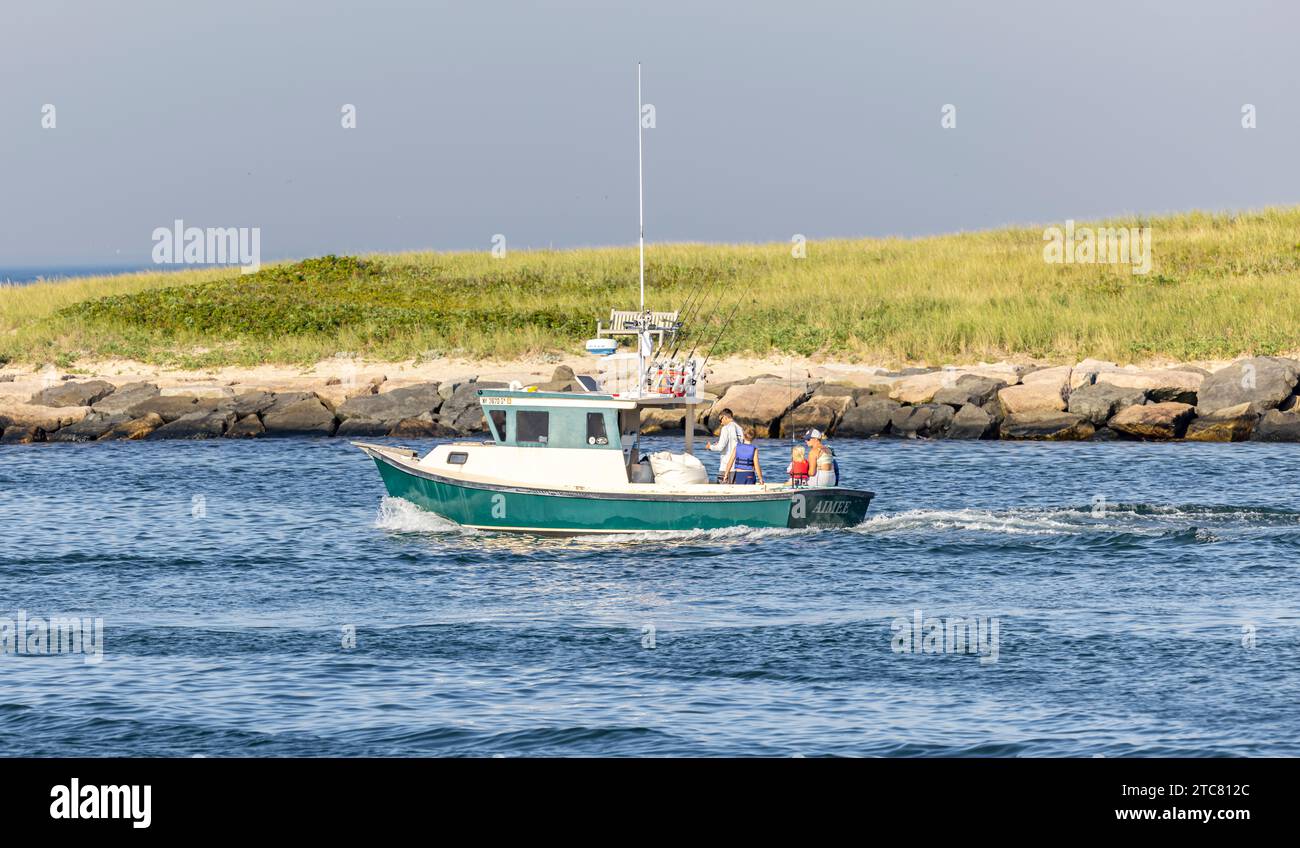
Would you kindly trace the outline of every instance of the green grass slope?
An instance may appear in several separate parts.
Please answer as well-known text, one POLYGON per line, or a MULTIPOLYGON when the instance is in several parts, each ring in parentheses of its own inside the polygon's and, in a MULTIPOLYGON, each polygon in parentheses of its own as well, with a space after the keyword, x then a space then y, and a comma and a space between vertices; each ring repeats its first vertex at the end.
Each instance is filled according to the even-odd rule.
MULTIPOLYGON (((702 288, 713 288, 694 330, 709 341, 736 301, 736 317, 714 355, 737 353, 818 355, 845 360, 940 363, 1009 357, 1189 360, 1297 351, 1300 347, 1300 206, 1233 215, 1200 213, 1100 222, 1096 226, 1152 226, 1153 268, 1147 276, 1132 275, 1126 266, 1045 263, 1042 228, 1019 228, 922 238, 810 241, 805 258, 793 259, 789 245, 652 245, 648 250, 647 291, 653 309, 676 309, 702 288)), ((637 259, 635 248, 514 252, 509 255, 413 253, 361 257, 326 257, 264 268, 257 274, 207 270, 45 283, 0 289, 0 358, 32 363, 118 356, 180 366, 313 362, 341 353, 395 360, 443 355, 501 358, 575 349, 611 307, 636 307, 637 259)))

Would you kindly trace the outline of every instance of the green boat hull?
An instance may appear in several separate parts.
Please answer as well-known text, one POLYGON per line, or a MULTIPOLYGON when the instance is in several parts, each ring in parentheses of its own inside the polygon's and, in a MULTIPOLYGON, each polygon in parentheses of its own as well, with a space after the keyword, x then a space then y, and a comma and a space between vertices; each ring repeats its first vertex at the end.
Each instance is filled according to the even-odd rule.
POLYGON ((594 493, 536 489, 467 482, 405 467, 380 454, 372 453, 389 494, 406 500, 458 524, 482 529, 561 535, 674 530, 706 530, 741 526, 759 528, 851 527, 863 522, 873 493, 839 487, 801 489, 797 491, 764 492, 742 495, 693 495, 594 493))

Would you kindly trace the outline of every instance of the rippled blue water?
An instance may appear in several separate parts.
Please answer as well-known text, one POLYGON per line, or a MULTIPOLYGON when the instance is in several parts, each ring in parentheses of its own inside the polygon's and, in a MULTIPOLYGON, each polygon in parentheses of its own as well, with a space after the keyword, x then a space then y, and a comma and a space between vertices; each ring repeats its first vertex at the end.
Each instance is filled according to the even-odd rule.
POLYGON ((459 531, 399 501, 385 501, 373 463, 341 440, 252 441, 0 447, 0 617, 81 614, 105 619, 105 651, 98 665, 74 656, 0 656, 0 755, 31 755, 1133 755, 1300 755, 1300 458, 1286 445, 1006 444, 878 441, 837 443, 845 477, 878 492, 867 523, 853 531, 729 531, 656 537, 533 539, 459 531), (897 653, 891 627, 919 609, 924 617, 997 617, 997 662, 966 653, 897 653), (347 625, 355 627, 356 647, 340 644, 347 625))

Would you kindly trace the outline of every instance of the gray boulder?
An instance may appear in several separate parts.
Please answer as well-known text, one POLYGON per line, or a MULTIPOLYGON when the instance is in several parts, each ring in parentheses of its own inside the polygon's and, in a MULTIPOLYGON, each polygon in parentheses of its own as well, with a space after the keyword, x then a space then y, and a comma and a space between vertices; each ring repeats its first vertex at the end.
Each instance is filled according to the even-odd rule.
POLYGON ((1259 415, 1250 411, 1250 403, 1243 403, 1236 406, 1219 410, 1211 415, 1198 417, 1190 422, 1183 437, 1190 441, 1233 442, 1249 440, 1259 415))
POLYGON ((1000 425, 1005 416, 1000 401, 995 397, 988 402, 982 405, 981 408, 989 417, 993 427, 995 428, 1000 425))
POLYGON ((479 400, 478 390, 488 388, 506 388, 507 384, 499 382, 485 382, 465 383, 458 387, 440 408, 440 420, 447 427, 460 433, 479 432, 486 430, 486 423, 479 400))
POLYGON ((258 415, 269 409, 277 399, 277 395, 271 392, 259 390, 252 390, 237 394, 232 398, 220 402, 219 408, 234 412, 241 419, 250 415, 258 415))
POLYGON ((1255 426, 1251 439, 1266 442, 1295 442, 1300 441, 1300 413, 1294 412, 1282 412, 1275 410, 1268 410, 1255 426))
POLYGON ((1180 369, 1161 369, 1117 368, 1111 367, 1098 370, 1093 376, 1096 383, 1106 383, 1124 388, 1142 390, 1149 401, 1156 402, 1175 402, 1193 405, 1197 404, 1197 397, 1205 378, 1195 371, 1180 369))
POLYGON ((1001 439, 1064 441, 1087 440, 1095 434, 1095 427, 1091 422, 1079 415, 1067 412, 1041 411, 1032 411, 1010 414, 1005 417, 1000 428, 1001 439))
POLYGON ((868 437, 882 435, 889 430, 893 414, 901 407, 898 403, 887 398, 875 397, 861 398, 857 405, 846 410, 837 425, 835 434, 839 437, 868 437))
POLYGON ((92 405, 93 412, 104 415, 113 415, 126 414, 134 405, 159 395, 160 391, 157 385, 146 382, 137 382, 123 385, 115 391, 92 405))
POLYGON ((1082 386, 1076 389, 1069 395, 1068 412, 1084 417, 1096 427, 1102 427, 1118 410, 1141 404, 1145 401, 1145 392, 1141 389, 1121 387, 1108 383, 1096 383, 1082 386))
POLYGON ((14 402, 14 398, 0 396, 0 428, 15 426, 38 427, 48 433, 81 420, 92 412, 89 407, 46 407, 14 402))
POLYGON ((250 413, 243 416, 228 428, 225 434, 226 438, 254 438, 265 434, 265 428, 257 414, 250 413))
POLYGON ((91 406, 114 392, 114 385, 100 379, 83 382, 67 382, 41 390, 32 396, 29 404, 52 407, 91 406))
POLYGON ((1235 362, 1205 378, 1198 392, 1197 410, 1199 415, 1209 415, 1219 410, 1249 402, 1252 412, 1259 413, 1275 408, 1296 391, 1300 378, 1300 362, 1280 357, 1256 357, 1235 362))
MULTIPOLYGON (((1010 386, 999 390, 998 395, 1002 412, 1008 415, 1035 412, 1064 412, 1067 408, 1065 397, 1068 384, 1052 375, 1037 379, 1032 373, 1029 377, 1033 382, 1010 386)), ((1045 374, 1051 369, 1043 369, 1045 374)))
POLYGON ((378 394, 357 396, 347 399, 338 409, 338 417, 343 421, 353 418, 395 422, 405 418, 416 417, 426 413, 435 413, 443 406, 443 400, 439 393, 439 384, 431 382, 415 385, 378 394))
POLYGON ((988 433, 994 424, 992 417, 982 408, 972 403, 967 403, 958 410, 946 432, 946 438, 953 439, 981 439, 988 433))
POLYGON ((137 440, 145 438, 164 424, 164 420, 158 415, 154 413, 150 413, 142 417, 121 422, 114 425, 99 437, 99 441, 118 440, 137 440))
POLYGON ((266 433, 273 436, 332 436, 336 426, 335 414, 312 393, 300 399, 282 404, 278 400, 260 417, 266 433))
POLYGON ((869 391, 857 387, 834 383, 823 383, 812 394, 810 401, 815 401, 821 398, 855 398, 859 392, 869 391))
POLYGON ((3 435, 0 439, 0 444, 27 444, 46 441, 46 430, 38 426, 22 425, 12 425, 3 428, 3 435))
POLYGON ((753 385, 763 384, 768 385, 778 385, 793 388, 805 392, 810 397, 820 391, 825 385, 825 380, 800 378, 763 376, 754 381, 753 385))
POLYGON ((838 422, 844 413, 855 404, 851 388, 839 386, 822 386, 804 403, 787 413, 779 422, 778 433, 779 437, 798 436, 810 429, 817 429, 824 433, 834 433, 838 422))
POLYGON ((586 392, 585 388, 577 379, 575 372, 569 366, 558 366, 549 382, 536 384, 537 391, 558 392, 586 392))
POLYGON ((1109 428, 1130 437, 1144 439, 1167 439, 1182 438, 1195 413, 1194 409, 1191 405, 1177 402, 1160 402, 1152 404, 1142 404, 1126 407, 1115 414, 1108 422, 1109 428))
POLYGON ((442 382, 439 386, 439 395, 443 399, 444 403, 452 398, 455 392, 464 386, 476 382, 477 377, 469 377, 465 378, 456 378, 442 382))
POLYGON ((444 425, 435 416, 427 415, 422 417, 402 419, 388 432, 387 436, 401 438, 446 438, 458 435, 457 431, 444 425))
POLYGON ((228 427, 236 421, 233 411, 212 411, 197 411, 176 419, 154 430, 145 437, 150 440, 179 439, 203 439, 222 437, 228 427))
POLYGON ((389 431, 396 423, 366 418, 352 417, 341 422, 336 431, 335 435, 341 438, 372 437, 381 437, 387 435, 389 431))
POLYGON ((738 423, 746 427, 754 427, 761 439, 774 435, 779 431, 779 422, 787 413, 808 399, 820 385, 799 381, 777 380, 761 380, 753 383, 731 386, 709 411, 708 424, 710 432, 718 432, 721 410, 727 408, 732 410, 738 423))
POLYGON ((114 426, 129 420, 129 416, 122 414, 112 416, 104 416, 94 415, 88 416, 80 421, 62 428, 47 436, 47 440, 53 442, 82 442, 95 441, 114 426))
POLYGON ((929 403, 916 406, 904 406, 897 409, 892 416, 890 428, 893 434, 907 438, 928 437, 940 437, 945 433, 955 417, 954 411, 947 404, 935 403, 929 403))
POLYGON ((195 397, 185 396, 154 396, 132 405, 126 412, 131 418, 142 418, 152 413, 160 416, 164 421, 169 423, 177 420, 183 416, 201 412, 212 412, 216 406, 211 402, 200 405, 195 397))
POLYGON ((279 412, 302 401, 313 400, 321 400, 314 392, 300 392, 286 392, 274 393, 272 402, 259 413, 279 412))
MULTIPOLYGON (((869 399, 878 399, 893 400, 889 397, 890 391, 890 386, 872 387, 856 388, 852 389, 852 394, 855 404, 860 404, 869 399)), ((897 405, 898 401, 892 401, 897 405)))
POLYGON ((999 390, 1007 386, 1007 382, 971 374, 964 374, 958 378, 953 386, 940 388, 934 395, 933 402, 949 405, 959 409, 966 405, 983 406, 996 397, 999 390))
POLYGON ((840 415, 836 408, 810 400, 783 416, 778 424, 778 436, 782 438, 801 435, 810 429, 816 429, 824 433, 832 432, 840 415))
POLYGON ((744 385, 750 385, 760 380, 764 380, 781 379, 777 375, 769 374, 751 376, 737 380, 722 382, 717 382, 707 381, 704 386, 707 391, 719 397, 724 396, 727 390, 733 386, 744 385))

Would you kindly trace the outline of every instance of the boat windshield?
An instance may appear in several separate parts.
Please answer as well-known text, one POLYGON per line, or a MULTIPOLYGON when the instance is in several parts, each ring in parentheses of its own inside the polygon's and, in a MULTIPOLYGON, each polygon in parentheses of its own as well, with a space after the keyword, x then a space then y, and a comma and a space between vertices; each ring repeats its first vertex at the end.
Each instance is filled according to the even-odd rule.
POLYGON ((493 428, 496 441, 500 443, 507 442, 509 438, 507 420, 507 414, 505 410, 490 410, 489 417, 493 428))

